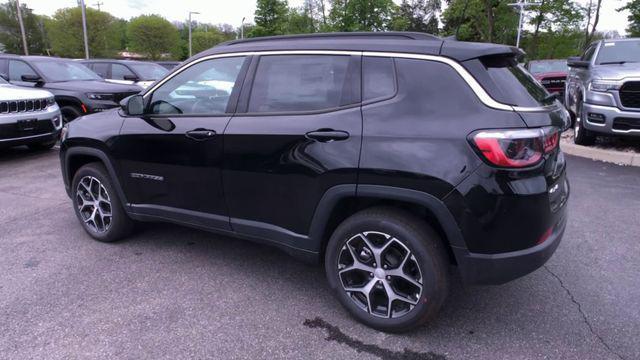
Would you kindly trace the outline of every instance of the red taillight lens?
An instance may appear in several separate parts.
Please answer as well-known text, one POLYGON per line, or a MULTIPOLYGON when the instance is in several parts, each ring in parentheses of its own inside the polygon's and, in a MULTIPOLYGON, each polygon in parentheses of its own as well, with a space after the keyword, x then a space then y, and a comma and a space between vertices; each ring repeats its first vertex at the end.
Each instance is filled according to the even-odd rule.
POLYGON ((558 146, 559 134, 557 128, 550 127, 548 128, 526 129, 510 130, 485 130, 474 133, 471 137, 472 142, 485 159, 491 164, 499 167, 518 168, 532 166, 538 163, 546 153, 553 151, 558 146))

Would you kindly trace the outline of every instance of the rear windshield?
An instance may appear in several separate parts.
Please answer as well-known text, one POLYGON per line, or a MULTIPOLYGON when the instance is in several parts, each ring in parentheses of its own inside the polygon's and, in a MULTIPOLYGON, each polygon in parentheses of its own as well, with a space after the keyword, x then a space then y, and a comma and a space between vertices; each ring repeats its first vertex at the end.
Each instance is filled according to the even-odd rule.
POLYGON ((624 40, 626 41, 605 42, 600 49, 596 60, 596 64, 600 65, 615 64, 619 64, 631 62, 640 62, 640 41, 634 41, 624 40))
POLYGON ((545 61, 531 61, 529 64, 529 70, 532 74, 536 74, 556 72, 565 72, 568 70, 567 65, 567 60, 547 60, 545 61))
POLYGON ((553 102, 545 88, 523 68, 516 62, 515 58, 511 57, 500 56, 482 58, 481 62, 492 84, 486 84, 485 89, 497 100, 515 106, 534 106, 547 105, 553 102))

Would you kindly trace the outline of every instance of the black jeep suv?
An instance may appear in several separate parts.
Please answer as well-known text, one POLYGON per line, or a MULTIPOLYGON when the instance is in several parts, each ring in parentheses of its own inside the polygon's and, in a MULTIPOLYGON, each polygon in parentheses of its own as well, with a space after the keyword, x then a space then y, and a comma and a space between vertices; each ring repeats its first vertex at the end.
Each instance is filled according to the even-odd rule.
POLYGON ((547 261, 559 244, 565 228, 569 187, 565 174, 565 160, 558 144, 559 132, 570 124, 567 111, 517 64, 518 50, 508 46, 458 42, 415 33, 348 33, 263 38, 229 42, 195 56, 149 89, 122 102, 122 109, 86 116, 65 127, 60 155, 66 189, 83 228, 99 241, 114 241, 129 234, 133 221, 166 221, 275 245, 298 257, 324 263, 328 282, 340 301, 355 318, 372 327, 387 331, 403 331, 430 320, 442 305, 447 293, 450 263, 456 265, 464 281, 473 284, 501 284, 531 272, 547 261))
POLYGON ((68 122, 80 116, 119 107, 119 100, 140 92, 142 88, 136 85, 126 85, 109 83, 85 66, 75 61, 67 59, 41 56, 23 56, 0 54, 0 74, 13 85, 49 90, 53 94, 62 114, 63 122, 68 122))

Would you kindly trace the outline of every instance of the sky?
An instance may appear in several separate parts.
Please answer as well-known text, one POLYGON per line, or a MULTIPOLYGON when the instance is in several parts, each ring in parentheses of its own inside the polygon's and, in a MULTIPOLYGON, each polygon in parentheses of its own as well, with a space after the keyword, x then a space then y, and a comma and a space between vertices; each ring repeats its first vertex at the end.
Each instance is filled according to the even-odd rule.
MULTIPOLYGON (((143 14, 158 14, 172 21, 183 21, 187 19, 189 11, 199 12, 199 15, 193 15, 193 19, 201 22, 217 24, 226 23, 236 26, 240 25, 244 16, 247 22, 252 22, 256 0, 85 0, 86 6, 97 8, 97 2, 101 3, 101 9, 121 18, 128 19, 143 14)), ((604 31, 615 30, 624 35, 627 24, 627 14, 615 12, 617 8, 624 6, 629 0, 603 0, 600 22, 597 30, 604 31)), ((20 0, 37 14, 46 15, 52 15, 58 8, 77 6, 77 0, 20 0)), ((304 0, 289 0, 290 6, 300 6, 304 0)), ((587 4, 590 0, 577 0, 587 4)), ((393 0, 399 4, 401 0, 393 0)))

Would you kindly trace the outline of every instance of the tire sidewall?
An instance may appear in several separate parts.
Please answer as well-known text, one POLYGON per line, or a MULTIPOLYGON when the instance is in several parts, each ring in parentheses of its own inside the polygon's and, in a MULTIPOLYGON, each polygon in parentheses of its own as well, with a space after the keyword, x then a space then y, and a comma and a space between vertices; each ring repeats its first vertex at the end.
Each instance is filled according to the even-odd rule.
POLYGON ((337 228, 329 242, 325 256, 325 270, 329 284, 341 303, 355 317, 362 322, 372 327, 385 331, 404 331, 421 323, 424 318, 430 316, 439 309, 446 293, 445 275, 440 273, 444 270, 438 260, 439 254, 435 253, 437 249, 426 246, 425 242, 432 239, 421 239, 418 231, 401 226, 394 221, 375 219, 369 219, 356 217, 348 220, 337 228), (408 313, 398 318, 380 318, 366 312, 356 305, 343 289, 337 269, 337 263, 340 250, 347 240, 357 234, 366 231, 378 231, 386 233, 397 239, 410 249, 419 264, 422 276, 423 288, 420 300, 416 306, 408 313))
POLYGON ((81 111, 77 108, 76 107, 71 105, 66 105, 68 106, 64 106, 60 109, 62 117, 63 123, 68 123, 76 119, 82 115, 81 111), (73 114, 74 118, 73 119, 69 119, 65 114, 69 114, 69 113, 73 114))

